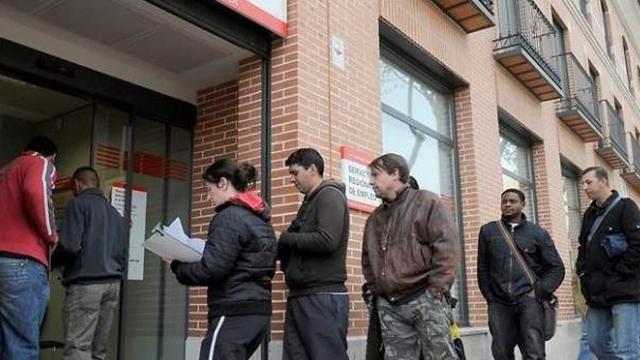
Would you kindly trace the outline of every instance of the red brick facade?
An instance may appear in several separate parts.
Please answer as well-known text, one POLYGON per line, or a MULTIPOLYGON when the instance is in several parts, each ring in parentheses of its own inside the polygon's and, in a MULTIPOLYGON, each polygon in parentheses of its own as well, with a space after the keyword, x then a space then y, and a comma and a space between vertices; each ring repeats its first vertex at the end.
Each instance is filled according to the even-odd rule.
MULTIPOLYGON (((348 146, 374 156, 382 150, 380 87, 380 20, 387 24, 421 51, 436 60, 468 84, 454 89, 454 114, 457 156, 457 173, 460 190, 460 213, 466 277, 466 300, 469 326, 486 326, 486 304, 479 291, 476 278, 477 234, 481 225, 499 216, 499 197, 502 187, 499 135, 500 129, 499 113, 506 113, 537 139, 532 147, 534 180, 538 221, 551 235, 566 266, 567 276, 557 293, 560 300, 560 317, 565 320, 575 318, 571 281, 572 268, 564 208, 561 156, 582 169, 594 165, 608 166, 594 151, 594 143, 585 143, 556 117, 554 101, 541 102, 501 65, 496 62, 493 55, 498 29, 494 27, 471 34, 464 33, 432 0, 385 0, 366 2, 288 0, 288 37, 273 41, 271 84, 271 199, 274 227, 280 232, 295 216, 301 197, 289 183, 284 159, 298 147, 315 147, 323 154, 326 164, 325 177, 340 178, 340 146, 348 146), (344 70, 333 64, 330 51, 333 37, 344 40, 346 57, 344 70)), ((198 123, 195 131, 192 230, 195 235, 204 235, 212 211, 204 199, 200 178, 203 168, 219 158, 232 156, 260 167, 261 133, 261 62, 257 57, 241 61, 237 80, 202 90, 198 95, 198 123)), ((564 39, 585 65, 587 59, 600 69, 602 97, 622 99, 628 128, 639 122, 640 102, 622 90, 614 72, 619 64, 606 64, 574 7, 542 1, 535 1, 550 19, 552 11, 570 28, 564 39)), ((360 287, 363 281, 360 266, 363 227, 368 213, 352 210, 348 258, 348 285, 351 295, 350 336, 366 335, 367 317, 366 309, 360 298, 360 287)), ((201 336, 206 328, 206 295, 203 289, 190 289, 190 336, 201 336)), ((286 291, 281 272, 274 279, 273 339, 282 339, 286 291)), ((628 187, 614 170, 609 168, 614 188, 628 187)), ((628 195, 638 199, 638 193, 629 187, 628 195)), ((619 22, 614 22, 615 31, 623 31, 619 22)), ((582 207, 587 204, 583 196, 582 207)))

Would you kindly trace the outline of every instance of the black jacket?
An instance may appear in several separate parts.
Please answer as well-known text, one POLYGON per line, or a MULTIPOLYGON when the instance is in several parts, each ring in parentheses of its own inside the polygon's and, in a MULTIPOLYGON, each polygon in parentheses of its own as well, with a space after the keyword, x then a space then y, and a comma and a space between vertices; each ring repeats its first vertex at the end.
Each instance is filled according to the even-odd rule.
POLYGON ((180 283, 191 286, 208 286, 207 299, 209 310, 209 319, 218 316, 226 315, 271 314, 271 282, 275 272, 276 253, 277 249, 275 235, 265 206, 255 193, 245 193, 215 208, 216 213, 209 225, 208 235, 201 261, 192 263, 171 262, 171 268, 180 283))
MULTIPOLYGON (((483 225, 480 230, 478 244, 477 276, 480 289, 487 302, 497 302, 507 304, 517 303, 520 297, 529 293, 533 290, 525 274, 500 231, 496 221, 483 225)), ((527 263, 536 276, 543 297, 547 297, 560 286, 565 274, 564 266, 548 233, 537 225, 526 220, 523 214, 523 220, 512 230, 506 220, 502 219, 507 229, 511 230, 517 244, 527 263)))
POLYGON ((344 194, 345 188, 343 184, 329 180, 325 180, 313 191, 305 197, 295 219, 287 230, 281 234, 278 246, 278 254, 285 277, 286 283, 290 290, 289 297, 297 296, 321 292, 348 292, 344 284, 346 280, 346 254, 349 235, 349 216, 347 200, 344 194))
POLYGON ((66 208, 58 245, 52 259, 53 266, 64 266, 63 277, 63 283, 67 285, 75 283, 87 283, 122 278, 126 258, 125 247, 128 228, 124 219, 114 207, 108 201, 100 190, 96 188, 90 188, 79 193, 77 197, 71 200, 66 208))
POLYGON ((618 196, 617 192, 613 191, 611 196, 600 206, 593 202, 585 212, 579 240, 580 245, 576 267, 581 281, 581 288, 589 306, 600 307, 623 303, 635 303, 640 302, 640 213, 637 206, 633 200, 624 198, 609 212, 592 238, 587 244, 587 237, 596 217, 605 211, 606 207, 618 196), (604 251, 601 242, 607 234, 620 234, 624 234, 629 247, 624 254, 616 258, 609 258, 604 251))

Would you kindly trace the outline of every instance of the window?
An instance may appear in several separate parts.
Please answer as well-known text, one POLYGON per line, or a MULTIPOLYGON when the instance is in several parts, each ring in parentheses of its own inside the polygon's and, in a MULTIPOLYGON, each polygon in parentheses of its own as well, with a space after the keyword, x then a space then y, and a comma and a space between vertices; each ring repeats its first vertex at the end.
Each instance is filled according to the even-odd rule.
POLYGON ((554 16, 552 20, 552 25, 556 33, 555 36, 555 42, 556 54, 559 54, 554 58, 556 58, 558 73, 561 79, 561 86, 566 95, 568 95, 568 84, 569 86, 567 67, 566 53, 565 38, 565 28, 558 19, 554 16))
POLYGON ((529 220, 533 222, 537 222, 537 218, 535 206, 535 199, 533 169, 533 162, 531 148, 529 143, 519 136, 507 129, 501 129, 500 139, 502 174, 503 190, 510 188, 515 188, 520 190, 526 195, 526 202, 524 212, 529 220))
POLYGON ((637 67, 638 83, 638 88, 640 91, 640 66, 637 67))
POLYGON ((632 72, 629 54, 629 51, 627 43, 625 38, 623 36, 622 39, 624 57, 624 60, 625 70, 627 77, 629 90, 633 93, 632 78, 632 72))
POLYGON ((640 66, 638 66, 636 70, 638 78, 638 88, 640 91, 640 66))
MULTIPOLYGON (((563 195, 566 218, 566 224, 568 237, 572 245, 570 250, 574 250, 577 246, 581 225, 581 212, 579 178, 579 173, 567 167, 563 167, 562 171, 563 181, 563 195)), ((574 263, 576 254, 575 251, 571 251, 571 257, 572 263, 574 263)))
POLYGON ((587 21, 589 21, 588 2, 588 0, 580 0, 580 9, 582 14, 587 21))
POLYGON ((616 114, 621 121, 623 118, 623 112, 621 104, 619 103, 617 99, 614 98, 614 105, 616 114))
POLYGON ((450 93, 444 92, 428 82, 418 78, 384 58, 381 62, 382 94, 382 123, 383 151, 398 153, 407 159, 413 176, 417 179, 421 187, 441 195, 453 212, 454 206, 453 141, 451 127, 452 98, 450 93))
POLYGON ((599 101, 601 95, 600 93, 600 89, 599 74, 598 72, 593 65, 589 61, 589 65, 588 69, 589 71, 589 75, 591 78, 593 83, 596 88, 596 92, 597 100, 599 101))
MULTIPOLYGON (((389 51, 385 51, 380 63, 382 114, 382 140, 384 153, 392 152, 402 155, 408 161, 411 173, 417 180, 421 188, 428 190, 440 195, 443 202, 450 210, 457 225, 459 221, 455 178, 454 149, 452 111, 453 103, 452 92, 431 79, 420 70, 408 64, 389 51)), ((460 278, 452 288, 453 296, 459 298, 464 303, 460 286, 462 282, 460 278)), ((463 316, 464 306, 457 306, 453 314, 459 319, 463 316)))
POLYGON ((611 31, 610 16, 606 2, 604 0, 600 0, 603 18, 603 22, 605 35, 605 40, 606 50, 608 54, 611 61, 615 63, 615 60, 613 50, 611 31))
POLYGON ((518 13, 518 4, 516 0, 505 0, 500 2, 499 11, 499 15, 500 19, 499 23, 500 37, 507 37, 518 34, 520 30, 519 26, 518 13))
MULTIPOLYGON (((566 166, 563 164, 562 170, 564 207, 565 213, 566 226, 569 242, 569 246, 570 266, 573 267, 576 262, 578 253, 577 249, 579 244, 578 239, 580 234, 582 218, 581 209, 580 196, 579 173, 574 166, 566 166)), ((576 305, 576 314, 579 314, 579 309, 576 305)), ((578 283, 573 283, 572 286, 577 287, 578 283)))

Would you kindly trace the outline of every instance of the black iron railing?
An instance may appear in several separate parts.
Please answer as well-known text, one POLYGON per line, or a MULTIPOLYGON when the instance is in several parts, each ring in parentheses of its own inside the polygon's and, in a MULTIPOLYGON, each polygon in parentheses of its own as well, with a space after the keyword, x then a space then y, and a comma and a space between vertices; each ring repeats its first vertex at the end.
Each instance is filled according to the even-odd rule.
POLYGON ((556 84, 561 85, 557 61, 554 60, 557 54, 556 41, 556 33, 552 25, 535 3, 533 0, 513 0, 507 4, 506 2, 501 5, 507 8, 500 13, 506 15, 509 19, 503 19, 507 25, 502 24, 500 38, 496 40, 496 50, 507 48, 518 45, 524 47, 529 54, 534 57, 537 63, 556 84))
POLYGON ((557 60, 566 62, 566 75, 563 82, 565 97, 558 101, 557 111, 560 113, 568 111, 579 110, 583 112, 587 117, 587 119, 597 130, 602 131, 602 123, 600 119, 599 108, 597 98, 597 89, 591 78, 585 69, 580 64, 576 57, 571 53, 567 53, 558 56, 557 60))
POLYGON ((494 2, 493 0, 479 0, 480 3, 492 14, 494 14, 493 10, 493 6, 494 2))
POLYGON ((606 135, 609 139, 613 147, 626 159, 628 158, 623 120, 618 115, 616 111, 607 100, 602 100, 600 105, 603 107, 603 111, 607 122, 607 130, 606 135))

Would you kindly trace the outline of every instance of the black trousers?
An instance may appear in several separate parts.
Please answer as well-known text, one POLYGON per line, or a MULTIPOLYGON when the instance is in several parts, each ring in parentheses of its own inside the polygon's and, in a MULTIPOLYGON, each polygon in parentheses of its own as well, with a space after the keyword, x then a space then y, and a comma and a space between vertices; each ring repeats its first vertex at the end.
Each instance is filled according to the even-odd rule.
POLYGON ((213 318, 209 323, 209 328, 206 335, 201 344, 199 360, 248 360, 263 340, 268 335, 270 315, 243 315, 241 316, 224 316, 213 318))
POLYGON ((347 294, 313 294, 288 299, 287 304, 283 350, 283 360, 348 360, 347 349, 347 339, 349 299, 347 294))
POLYGON ((494 359, 505 360, 513 360, 515 346, 517 345, 521 352, 523 360, 538 360, 545 359, 544 320, 544 315, 542 305, 534 298, 527 295, 522 297, 516 305, 506 305, 494 302, 489 304, 489 326, 492 337, 492 352, 494 359))

